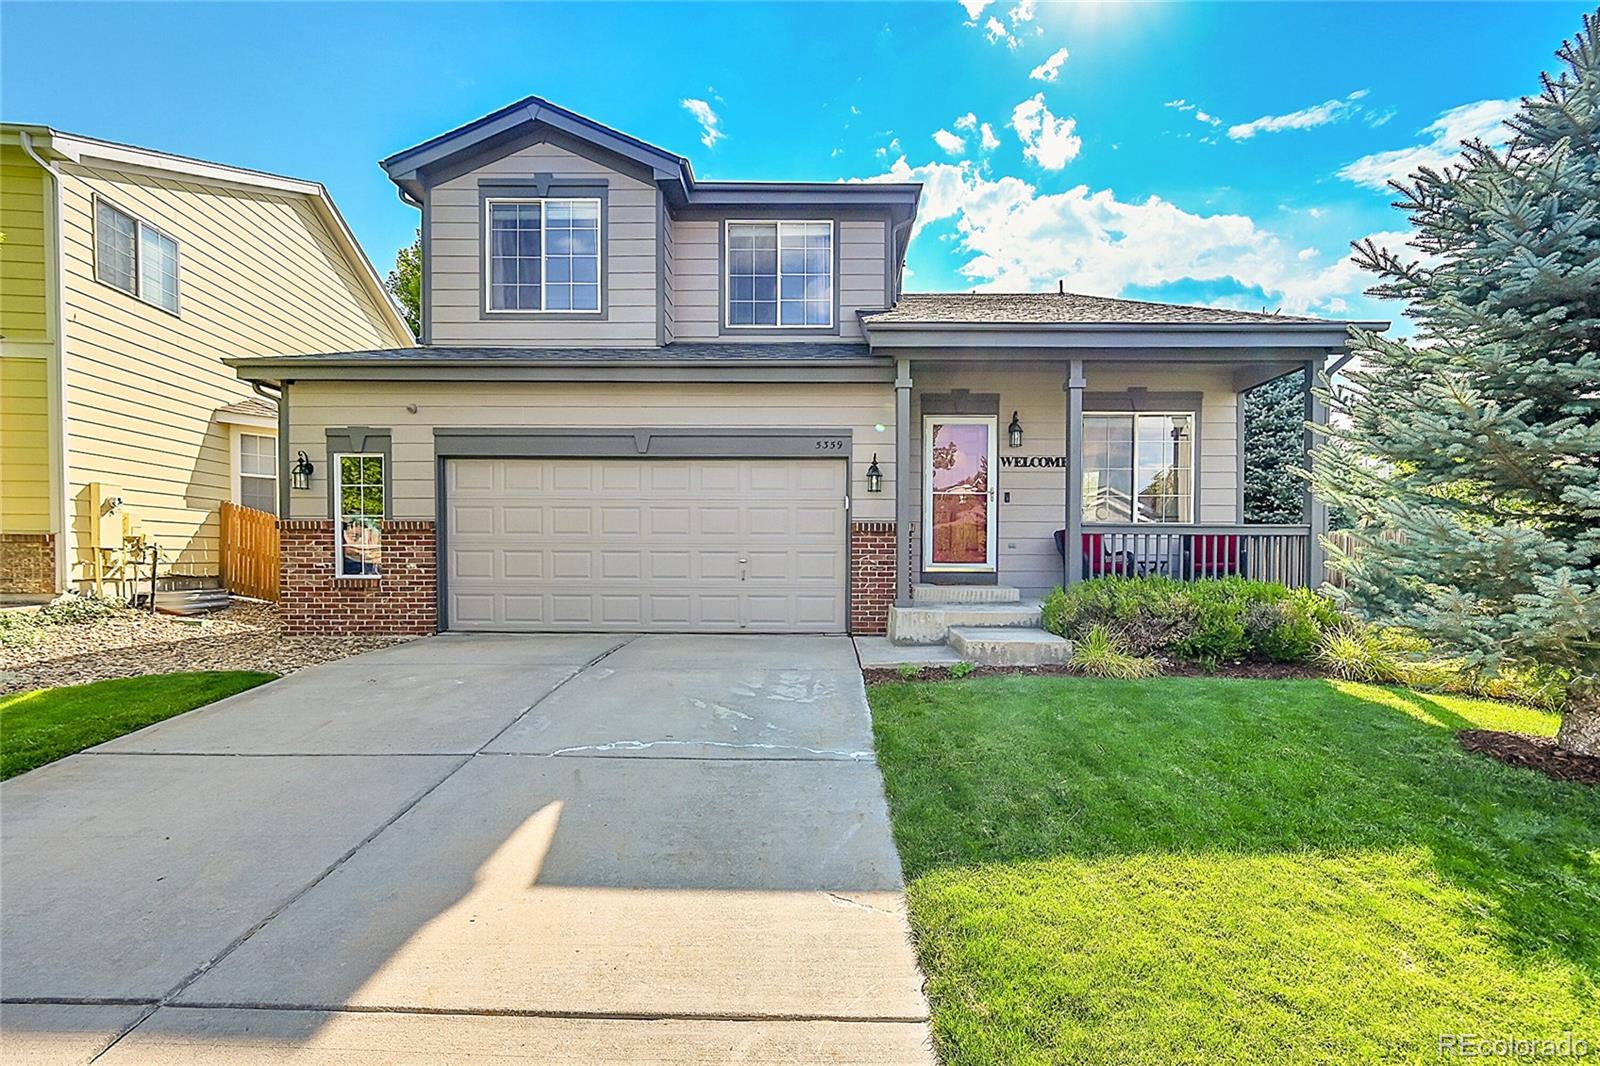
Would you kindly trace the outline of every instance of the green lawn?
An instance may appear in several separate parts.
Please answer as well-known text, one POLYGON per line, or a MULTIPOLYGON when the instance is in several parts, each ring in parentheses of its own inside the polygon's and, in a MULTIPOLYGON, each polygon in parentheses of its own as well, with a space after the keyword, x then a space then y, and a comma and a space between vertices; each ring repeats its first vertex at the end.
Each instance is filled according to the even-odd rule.
POLYGON ((1168 678, 1133 683, 1066 678, 999 677, 958 683, 886 684, 870 690, 875 730, 939 1047, 946 1063, 1433 1062, 1441 1032, 1540 1038, 1570 1030, 1600 1047, 1600 790, 1554 780, 1459 750, 1452 732, 1470 726, 1553 734, 1554 717, 1508 705, 1337 682, 1168 678))
POLYGON ((257 672, 216 671, 144 676, 0 696, 0 781, 140 728, 270 681, 277 675, 257 672))

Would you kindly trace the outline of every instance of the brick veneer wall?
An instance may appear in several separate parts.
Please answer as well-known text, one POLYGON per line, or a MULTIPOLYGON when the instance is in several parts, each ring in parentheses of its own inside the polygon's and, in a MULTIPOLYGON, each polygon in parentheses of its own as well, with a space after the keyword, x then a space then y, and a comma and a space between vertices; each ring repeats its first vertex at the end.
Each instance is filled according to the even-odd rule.
POLYGON ((895 593, 895 554, 896 524, 889 522, 856 522, 851 525, 850 632, 856 635, 886 635, 889 608, 893 605, 895 593))
POLYGON ((435 527, 432 521, 385 521, 382 525, 381 576, 376 579, 338 579, 334 577, 334 526, 326 520, 280 521, 280 608, 287 635, 419 635, 435 633, 437 620, 435 527))
POLYGON ((55 585, 54 535, 47 534, 0 534, 0 593, 36 595, 49 595, 57 591, 55 585))

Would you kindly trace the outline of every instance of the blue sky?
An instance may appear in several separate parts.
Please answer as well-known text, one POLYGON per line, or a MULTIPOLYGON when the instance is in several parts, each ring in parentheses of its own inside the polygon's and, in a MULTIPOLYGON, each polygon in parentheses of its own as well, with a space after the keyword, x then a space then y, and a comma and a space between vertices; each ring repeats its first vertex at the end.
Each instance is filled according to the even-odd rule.
POLYGON ((1349 240, 1405 229, 1381 180, 1418 162, 1444 160, 1459 137, 1491 132, 1517 96, 1535 91, 1557 45, 1578 28, 1586 4, 1062 4, 1014 0, 879 4, 117 4, 0 4, 0 112, 6 120, 40 122, 87 135, 323 181, 382 271, 416 228, 416 212, 398 201, 376 160, 532 93, 690 157, 700 178, 840 180, 894 176, 926 182, 921 226, 911 251, 909 289, 1052 290, 1058 277, 1078 291, 1353 317, 1394 314, 1359 294, 1367 282, 1346 260, 1349 240))

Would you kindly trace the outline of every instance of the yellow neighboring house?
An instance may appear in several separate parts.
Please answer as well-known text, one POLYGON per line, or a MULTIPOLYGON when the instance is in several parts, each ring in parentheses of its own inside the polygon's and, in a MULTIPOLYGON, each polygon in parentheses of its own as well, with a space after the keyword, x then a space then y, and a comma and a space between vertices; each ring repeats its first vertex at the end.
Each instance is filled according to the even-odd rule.
POLYGON ((412 346, 415 338, 321 184, 180 157, 30 125, 0 124, 0 597, 37 596, 70 588, 128 593, 136 575, 129 546, 151 541, 159 547, 164 584, 205 584, 219 573, 219 504, 229 500, 276 512, 285 469, 275 397, 240 382, 222 358, 412 346))

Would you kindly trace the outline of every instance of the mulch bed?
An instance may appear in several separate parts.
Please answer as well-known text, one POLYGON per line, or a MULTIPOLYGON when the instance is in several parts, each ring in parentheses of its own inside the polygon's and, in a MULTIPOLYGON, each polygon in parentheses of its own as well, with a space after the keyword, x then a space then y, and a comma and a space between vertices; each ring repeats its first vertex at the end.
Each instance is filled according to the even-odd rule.
POLYGON ((1507 764, 1534 769, 1554 779, 1573 781, 1593 786, 1600 785, 1600 757, 1586 756, 1563 751, 1557 748, 1555 738, 1518 733, 1486 730, 1462 730, 1457 733, 1457 740, 1465 750, 1485 754, 1507 764))
MULTIPOLYGON (((1260 680, 1316 679, 1327 676, 1303 665, 1268 663, 1244 663, 1222 664, 1208 670, 1192 662, 1162 660, 1161 677, 1208 677, 1253 679, 1260 680)), ((1029 667, 977 666, 965 677, 1018 676, 1076 676, 1068 665, 1029 667)), ((905 681, 897 667, 873 667, 862 669, 866 684, 874 684, 905 681)), ((947 665, 929 665, 920 668, 916 681, 933 681, 954 680, 947 665)))

